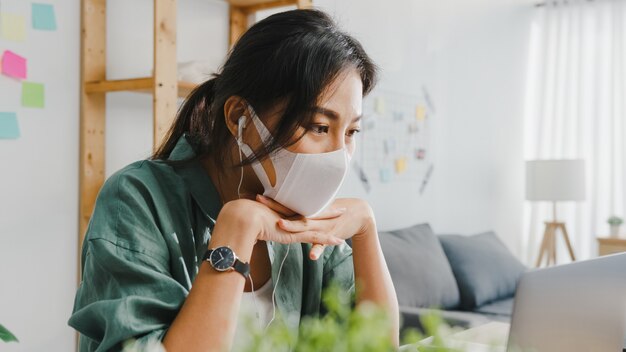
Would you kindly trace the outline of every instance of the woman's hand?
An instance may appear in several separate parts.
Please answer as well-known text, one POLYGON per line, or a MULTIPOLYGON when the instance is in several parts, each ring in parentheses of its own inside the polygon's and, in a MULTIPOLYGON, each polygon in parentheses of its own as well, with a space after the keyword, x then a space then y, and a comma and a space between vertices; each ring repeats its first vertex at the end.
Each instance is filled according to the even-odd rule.
MULTIPOLYGON (((292 211, 281 204, 271 199, 259 195, 256 199, 284 217, 278 220, 278 227, 283 230, 296 236, 309 236, 312 234, 317 234, 322 237, 332 237, 346 239, 360 236, 368 232, 371 227, 375 226, 375 222, 372 209, 364 200, 351 198, 337 199, 323 211, 318 215, 312 218, 305 218, 296 214, 292 211)), ((324 243, 318 242, 312 242, 314 245, 309 255, 312 260, 317 260, 321 255, 324 249, 324 243)))
MULTIPOLYGON (((294 233, 283 229, 278 226, 279 221, 285 216, 280 213, 261 203, 245 199, 240 199, 226 203, 220 212, 221 219, 218 220, 244 223, 254 228, 255 240, 272 241, 287 244, 298 242, 307 243, 318 243, 328 245, 337 245, 345 242, 344 240, 329 233, 323 233, 319 231, 310 231, 303 233, 294 233)), ((341 212, 335 212, 327 216, 332 217, 341 216, 341 212)))

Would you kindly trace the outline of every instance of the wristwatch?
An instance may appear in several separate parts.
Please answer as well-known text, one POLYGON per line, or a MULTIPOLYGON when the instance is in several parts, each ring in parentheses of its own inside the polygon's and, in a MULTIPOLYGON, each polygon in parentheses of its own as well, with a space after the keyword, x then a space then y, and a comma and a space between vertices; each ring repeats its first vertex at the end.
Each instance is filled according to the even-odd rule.
POLYGON ((221 246, 216 248, 207 250, 202 259, 209 262, 214 269, 221 272, 234 270, 238 272, 247 279, 250 272, 250 264, 240 261, 231 248, 227 246, 221 246))

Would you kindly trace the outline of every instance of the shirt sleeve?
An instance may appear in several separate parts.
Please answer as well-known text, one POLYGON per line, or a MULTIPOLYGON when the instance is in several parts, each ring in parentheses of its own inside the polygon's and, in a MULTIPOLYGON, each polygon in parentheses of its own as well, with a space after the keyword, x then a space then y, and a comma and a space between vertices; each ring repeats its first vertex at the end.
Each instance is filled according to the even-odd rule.
POLYGON ((185 289, 168 275, 164 263, 156 259, 102 239, 89 240, 85 262, 84 275, 76 296, 75 309, 69 321, 70 325, 80 332, 80 351, 100 351, 119 350, 124 342, 130 339, 136 339, 138 343, 147 343, 151 340, 161 340, 169 326, 176 316, 186 296, 185 289))
POLYGON ((162 339, 171 323, 175 318, 188 293, 187 289, 170 275, 170 262, 168 249, 155 220, 153 196, 136 178, 118 175, 107 181, 100 192, 83 246, 82 257, 82 279, 76 294, 73 313, 67 323, 80 333, 79 351, 98 351, 121 350, 123 343, 134 340, 139 345, 162 339))

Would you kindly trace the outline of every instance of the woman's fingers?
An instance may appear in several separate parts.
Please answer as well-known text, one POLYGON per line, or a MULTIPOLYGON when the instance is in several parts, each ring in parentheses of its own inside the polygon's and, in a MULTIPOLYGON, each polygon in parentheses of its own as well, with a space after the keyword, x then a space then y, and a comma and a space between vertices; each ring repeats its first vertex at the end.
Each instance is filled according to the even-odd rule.
POLYGON ((298 214, 281 204, 272 199, 259 194, 256 195, 256 200, 285 217, 292 217, 298 214))
POLYGON ((293 233, 281 233, 278 242, 284 243, 286 244, 298 242, 303 243, 311 243, 323 245, 339 245, 345 242, 344 240, 333 235, 316 231, 307 231, 295 234, 293 233))
POLYGON ((327 207, 329 208, 324 209, 321 213, 315 216, 310 218, 311 219, 319 219, 317 220, 326 219, 330 219, 338 217, 345 213, 346 209, 347 208, 341 207, 337 208, 333 207, 327 207))
POLYGON ((278 224, 280 228, 286 231, 293 232, 301 232, 315 230, 320 230, 319 221, 322 220, 318 220, 303 218, 298 220, 292 220, 282 219, 278 220, 278 224))
POLYGON ((309 254, 309 258, 312 260, 316 260, 320 258, 323 253, 324 249, 325 249, 325 245, 319 244, 314 244, 311 249, 309 254))

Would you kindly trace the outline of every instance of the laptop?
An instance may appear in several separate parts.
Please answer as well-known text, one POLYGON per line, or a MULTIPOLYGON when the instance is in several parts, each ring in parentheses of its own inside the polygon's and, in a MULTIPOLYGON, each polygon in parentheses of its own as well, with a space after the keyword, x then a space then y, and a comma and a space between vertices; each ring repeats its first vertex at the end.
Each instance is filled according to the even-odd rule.
POLYGON ((507 346, 507 352, 561 352, 567 351, 590 352, 614 352, 626 351, 626 265, 626 252, 589 260, 543 269, 529 271, 521 278, 517 288, 507 346))

